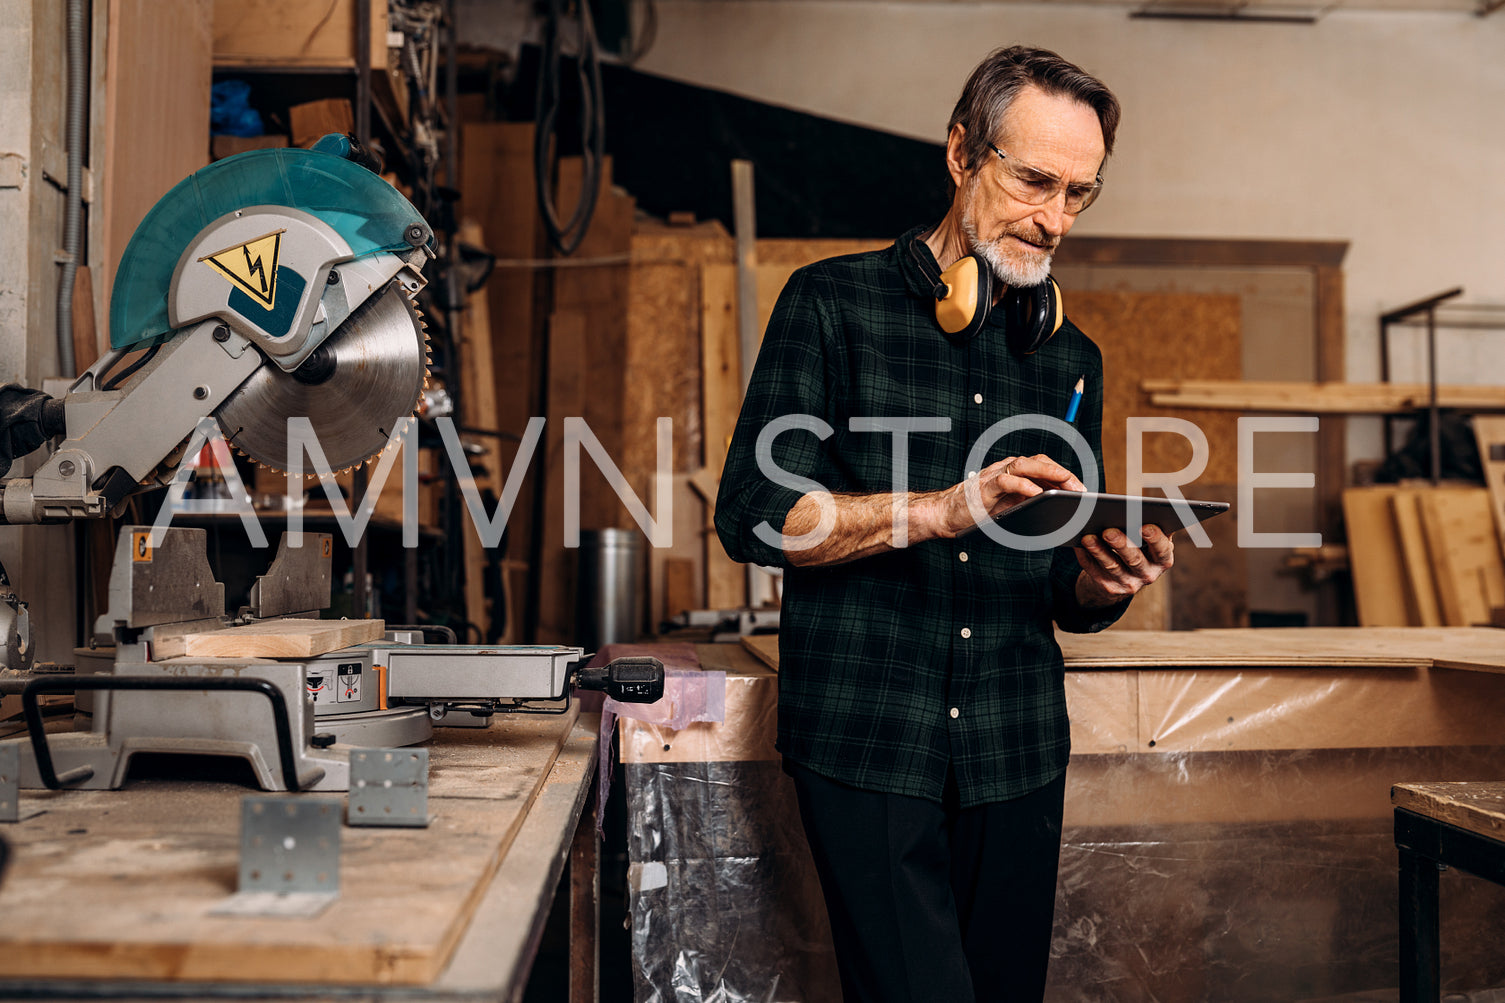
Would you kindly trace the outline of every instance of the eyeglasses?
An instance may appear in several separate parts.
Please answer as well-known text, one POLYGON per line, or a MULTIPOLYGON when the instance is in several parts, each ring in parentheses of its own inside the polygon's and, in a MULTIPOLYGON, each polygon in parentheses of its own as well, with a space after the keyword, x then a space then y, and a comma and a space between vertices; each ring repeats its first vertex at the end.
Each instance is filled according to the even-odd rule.
POLYGON ((1003 161, 1005 181, 1002 186, 1014 199, 1032 205, 1043 205, 1051 202, 1059 195, 1064 195, 1064 211, 1075 216, 1093 203, 1101 191, 1103 180, 1100 174, 1092 184, 1070 183, 1011 158, 989 142, 988 147, 1003 161))

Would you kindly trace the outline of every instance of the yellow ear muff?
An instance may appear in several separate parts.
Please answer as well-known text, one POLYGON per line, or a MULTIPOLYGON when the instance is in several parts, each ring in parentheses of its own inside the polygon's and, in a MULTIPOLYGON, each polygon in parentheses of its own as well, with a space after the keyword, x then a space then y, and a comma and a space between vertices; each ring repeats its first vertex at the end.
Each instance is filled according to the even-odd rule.
POLYGON ((936 320, 944 333, 951 337, 965 340, 976 335, 986 321, 992 298, 991 272, 975 255, 966 255, 940 274, 939 281, 945 288, 945 295, 938 298, 935 307, 936 320))

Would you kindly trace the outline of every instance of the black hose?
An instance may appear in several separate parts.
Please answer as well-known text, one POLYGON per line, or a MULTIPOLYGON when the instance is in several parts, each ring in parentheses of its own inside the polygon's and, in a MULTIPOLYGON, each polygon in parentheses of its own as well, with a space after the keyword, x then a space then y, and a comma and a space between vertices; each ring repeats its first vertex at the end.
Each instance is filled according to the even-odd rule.
POLYGON ((580 25, 577 67, 581 88, 580 135, 583 164, 579 199, 568 223, 561 225, 553 204, 551 155, 557 145, 553 142, 560 106, 559 80, 561 56, 560 23, 563 17, 565 0, 549 0, 535 111, 536 124, 534 158, 537 202, 549 241, 562 255, 569 256, 578 247, 588 230, 598 196, 604 159, 604 139, 605 119, 598 46, 587 0, 576 0, 580 25))

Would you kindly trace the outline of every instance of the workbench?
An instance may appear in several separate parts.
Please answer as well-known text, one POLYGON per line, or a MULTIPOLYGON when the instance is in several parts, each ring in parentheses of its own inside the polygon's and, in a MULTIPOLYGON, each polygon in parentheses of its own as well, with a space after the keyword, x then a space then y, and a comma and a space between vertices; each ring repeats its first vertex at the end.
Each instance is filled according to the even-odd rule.
MULTIPOLYGON (((1289 629, 1060 634, 1072 734, 1048 1001, 1308 1001, 1395 987, 1398 968, 1391 786, 1410 781, 1505 779, 1505 632, 1485 628, 1289 629)), ((739 645, 697 645, 702 668, 727 671, 726 721, 673 731, 640 721, 621 721, 621 756, 632 799, 652 812, 633 816, 629 839, 637 1000, 685 975, 679 959, 694 959, 707 995, 720 979, 744 997, 818 1001, 833 979, 823 909, 773 742, 777 694, 777 638, 753 636, 739 645), (766 913, 777 921, 779 934, 750 944, 746 928, 766 913)), ((1462 988, 1505 985, 1505 962, 1490 931, 1505 925, 1505 890, 1475 881, 1448 900, 1443 933, 1448 981, 1462 988)))
MULTIPOLYGON (((19 823, 0 827, 11 848, 10 864, 0 884, 0 996, 289 998, 520 999, 562 874, 568 865, 571 885, 571 1001, 596 1000, 597 839, 587 803, 596 776, 599 718, 573 709, 562 715, 499 715, 486 729, 440 729, 429 743, 429 825, 422 828, 340 828, 339 898, 315 919, 222 916, 212 914, 236 889, 242 799, 262 792, 231 780, 138 779, 118 791, 22 791, 19 823)), ((324 798, 342 811, 346 795, 282 794, 279 799, 324 798)))
POLYGON ((1446 782, 1400 784, 1391 791, 1395 810, 1395 842, 1399 853, 1400 1003, 1419 1003, 1439 1000, 1442 987, 1439 900, 1439 871, 1452 867, 1505 886, 1505 782, 1446 782))

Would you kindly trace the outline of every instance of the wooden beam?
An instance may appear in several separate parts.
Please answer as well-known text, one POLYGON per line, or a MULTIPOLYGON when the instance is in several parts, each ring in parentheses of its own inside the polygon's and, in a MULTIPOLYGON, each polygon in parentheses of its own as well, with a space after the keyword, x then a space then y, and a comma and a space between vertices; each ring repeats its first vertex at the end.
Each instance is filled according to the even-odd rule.
MULTIPOLYGON (((1151 402, 1159 406, 1311 414, 1401 414, 1427 406, 1429 390, 1426 384, 1200 380, 1145 380, 1140 385, 1150 396, 1151 402)), ((1505 387, 1458 385, 1438 385, 1438 399, 1440 406, 1474 410, 1505 411, 1505 387)))

